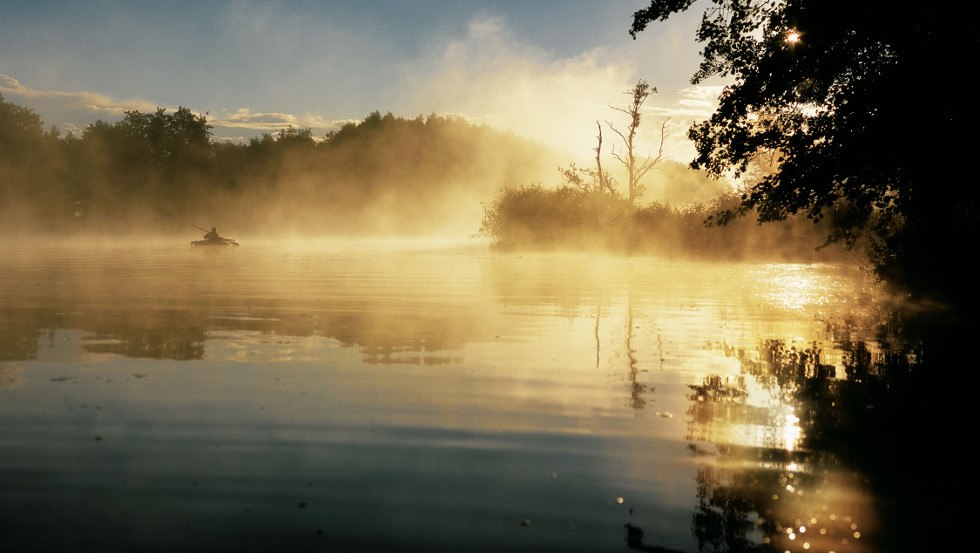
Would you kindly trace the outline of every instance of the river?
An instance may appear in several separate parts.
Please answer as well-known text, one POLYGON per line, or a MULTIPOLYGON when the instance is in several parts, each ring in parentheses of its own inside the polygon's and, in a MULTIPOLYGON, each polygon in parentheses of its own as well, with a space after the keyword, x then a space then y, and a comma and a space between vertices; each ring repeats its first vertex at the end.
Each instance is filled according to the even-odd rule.
MULTIPOLYGON (((0 247, 0 517, 5 551, 563 551, 793 551, 878 552, 892 528, 887 506, 902 499, 875 473, 874 455, 855 450, 851 419, 868 415, 896 351, 876 326, 881 292, 856 268, 817 264, 700 262, 646 257, 492 252, 483 244, 375 241, 258 243, 218 249, 156 240, 119 242, 20 242, 0 247)), ((915 365, 911 353, 898 362, 915 365)))

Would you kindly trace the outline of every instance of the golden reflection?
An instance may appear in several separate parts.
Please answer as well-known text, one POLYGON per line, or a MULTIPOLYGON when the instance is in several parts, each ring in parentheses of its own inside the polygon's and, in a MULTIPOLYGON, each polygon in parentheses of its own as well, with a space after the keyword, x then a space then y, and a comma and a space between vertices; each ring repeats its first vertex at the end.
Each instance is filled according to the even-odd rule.
POLYGON ((781 308, 797 310, 810 306, 819 306, 828 302, 830 283, 826 277, 809 265, 797 264, 782 264, 778 265, 766 265, 760 283, 764 287, 762 294, 767 304, 781 308))
POLYGON ((801 420, 796 415, 789 413, 784 416, 783 433, 782 431, 783 439, 780 445, 781 448, 791 452, 797 449, 802 436, 802 431, 799 424, 801 420))
POLYGON ((824 446, 840 420, 838 395, 883 372, 864 342, 843 339, 832 347, 842 349, 836 356, 824 355, 828 343, 763 339, 755 352, 725 347, 724 353, 739 360, 739 377, 708 375, 701 384, 689 385, 688 433, 689 451, 699 452, 698 484, 700 503, 693 528, 702 545, 711 544, 716 550, 726 544, 732 551, 755 539, 776 551, 876 551, 874 541, 865 538, 880 531, 877 510, 866 478, 835 455, 814 447, 814 442, 824 446), (745 525, 718 533, 719 520, 723 528, 736 520, 745 525), (833 357, 841 366, 826 362, 833 357))
MULTIPOLYGON (((348 257, 347 252, 265 251, 271 261, 250 259, 254 246, 201 268, 214 280, 194 281, 187 266, 171 280, 147 277, 143 303, 122 306, 114 295, 99 291, 67 312, 42 309, 19 311, 6 318, 11 337, 0 338, 1 360, 38 358, 38 328, 77 328, 78 337, 67 343, 56 331, 49 338, 72 353, 57 356, 75 364, 96 352, 113 363, 93 363, 93 372, 134 365, 118 358, 140 358, 150 378, 140 383, 140 402, 150 393, 176 412, 189 412, 218 398, 251 409, 284 429, 366 420, 372 425, 432 431, 432 444, 445 444, 447 429, 474 435, 540 435, 542 457, 570 458, 566 451, 551 452, 548 440, 575 436, 597 465, 615 467, 597 478, 630 476, 630 482, 684 483, 680 501, 691 504, 693 479, 698 487, 693 527, 703 551, 746 550, 746 544, 768 543, 780 551, 856 551, 877 532, 873 498, 859 475, 812 441, 836 425, 840 383, 855 384, 877 376, 878 350, 851 335, 852 326, 827 328, 804 310, 836 299, 836 282, 815 266, 793 265, 738 267, 671 264, 646 260, 606 260, 601 265, 580 257, 493 257, 375 251, 348 257), (686 451, 693 462, 659 456, 668 450, 686 451), (182 394, 189 382, 198 383, 199 395, 182 394), (650 447, 653 434, 660 444, 682 444, 679 448, 650 447), (187 279, 186 297, 172 290, 187 279), (650 471, 658 462, 679 468, 650 471), (605 450, 594 441, 624 445, 605 450)), ((20 369, 0 364, 0 387, 19 378, 20 369)), ((147 274, 165 264, 152 259, 147 274)), ((54 347, 40 350, 50 361, 54 347)), ((554 461, 543 473, 562 466, 554 461)))

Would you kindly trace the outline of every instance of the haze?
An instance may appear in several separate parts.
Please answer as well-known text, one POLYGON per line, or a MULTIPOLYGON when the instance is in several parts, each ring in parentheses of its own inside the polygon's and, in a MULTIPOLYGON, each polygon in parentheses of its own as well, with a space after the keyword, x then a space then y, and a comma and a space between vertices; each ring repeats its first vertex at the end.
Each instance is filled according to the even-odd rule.
POLYGON ((84 9, 59 1, 5 2, 0 10, 0 91, 8 101, 36 109, 45 121, 64 132, 79 131, 97 119, 118 121, 126 110, 187 107, 197 114, 207 114, 218 140, 241 141, 286 127, 311 128, 317 137, 377 110, 405 117, 430 114, 455 115, 548 144, 569 156, 590 157, 596 122, 612 118, 608 106, 623 101, 621 94, 641 78, 658 87, 659 95, 648 106, 650 117, 670 117, 674 128, 668 150, 672 157, 686 163, 693 151, 683 133, 690 121, 710 113, 718 84, 691 88, 688 81, 698 62, 694 31, 699 18, 694 14, 676 18, 634 40, 627 33, 633 12, 647 4, 638 0, 607 3, 584 2, 532 3, 506 1, 433 3, 369 2, 249 2, 87 3, 84 9))

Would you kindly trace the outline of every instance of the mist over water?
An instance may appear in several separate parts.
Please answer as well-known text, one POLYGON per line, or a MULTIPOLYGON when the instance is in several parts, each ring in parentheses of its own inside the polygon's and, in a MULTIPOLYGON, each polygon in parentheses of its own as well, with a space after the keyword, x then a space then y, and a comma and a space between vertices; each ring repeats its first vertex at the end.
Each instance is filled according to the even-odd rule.
POLYGON ((873 324, 880 293, 855 269, 827 264, 713 263, 645 257, 491 252, 482 242, 379 241, 243 241, 242 247, 196 248, 185 242, 125 240, 87 245, 56 242, 12 243, 2 247, 0 374, 0 511, 13 549, 98 550, 306 550, 323 547, 350 550, 596 551, 660 547, 668 551, 697 551, 712 543, 772 550, 880 551, 889 523, 878 476, 839 441, 830 404, 852 386, 863 386, 885 355, 873 324), (724 506, 719 496, 742 498, 724 506))

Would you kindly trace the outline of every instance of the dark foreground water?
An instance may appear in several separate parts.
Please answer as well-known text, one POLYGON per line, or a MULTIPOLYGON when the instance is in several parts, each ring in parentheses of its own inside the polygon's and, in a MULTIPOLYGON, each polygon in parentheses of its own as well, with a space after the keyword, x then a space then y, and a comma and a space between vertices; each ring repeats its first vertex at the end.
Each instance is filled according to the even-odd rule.
POLYGON ((893 514, 908 492, 882 471, 893 431, 883 427, 895 382, 917 367, 916 351, 882 331, 878 293, 855 268, 791 264, 712 264, 652 258, 493 254, 481 245, 358 243, 245 244, 238 248, 193 248, 184 243, 135 242, 124 244, 24 244, 0 246, 0 552, 335 551, 560 552, 673 551, 889 552, 905 520, 893 514))

